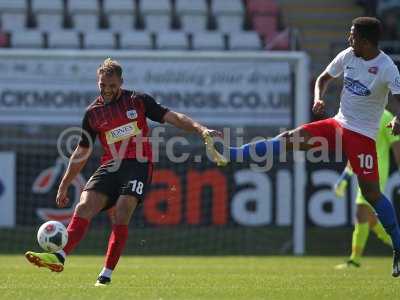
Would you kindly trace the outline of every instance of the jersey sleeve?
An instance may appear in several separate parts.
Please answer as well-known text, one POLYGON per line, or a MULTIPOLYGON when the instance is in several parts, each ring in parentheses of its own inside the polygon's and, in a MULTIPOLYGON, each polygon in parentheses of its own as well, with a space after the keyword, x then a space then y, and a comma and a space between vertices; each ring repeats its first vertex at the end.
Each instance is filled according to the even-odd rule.
POLYGON ((151 120, 160 123, 164 123, 164 118, 165 114, 170 110, 159 103, 151 96, 147 94, 143 94, 143 102, 145 109, 145 116, 151 120))
POLYGON ((388 87, 392 93, 393 94, 400 94, 400 78, 399 71, 396 65, 393 64, 386 70, 385 75, 385 80, 388 84, 388 87))
POLYGON ((82 122, 82 130, 79 146, 85 147, 89 147, 94 144, 97 134, 90 125, 88 114, 86 111, 82 122))
POLYGON ((345 50, 344 50, 337 55, 327 67, 325 70, 327 73, 333 77, 337 78, 338 77, 343 73, 344 69, 344 58, 346 54, 349 50, 347 49, 345 50))

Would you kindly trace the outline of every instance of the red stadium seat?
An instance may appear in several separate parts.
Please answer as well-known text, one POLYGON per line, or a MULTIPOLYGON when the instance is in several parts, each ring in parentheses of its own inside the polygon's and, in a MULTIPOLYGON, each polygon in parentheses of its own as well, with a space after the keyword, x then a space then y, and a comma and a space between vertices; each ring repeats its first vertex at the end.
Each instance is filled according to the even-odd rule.
POLYGON ((271 16, 255 15, 253 18, 253 27, 260 35, 264 36, 267 40, 271 37, 275 35, 277 32, 277 19, 275 16, 271 16))
POLYGON ((279 10, 278 6, 274 0, 247 0, 247 11, 251 16, 256 15, 266 15, 277 16, 279 12, 279 10))

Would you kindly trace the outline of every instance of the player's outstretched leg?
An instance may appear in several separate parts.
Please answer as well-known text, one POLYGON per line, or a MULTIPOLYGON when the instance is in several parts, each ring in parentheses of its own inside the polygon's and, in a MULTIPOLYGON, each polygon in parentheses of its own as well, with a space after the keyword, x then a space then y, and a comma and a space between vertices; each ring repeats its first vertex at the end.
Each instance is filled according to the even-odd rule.
POLYGON ((89 223, 87 219, 77 216, 75 213, 67 228, 68 236, 68 241, 64 249, 55 253, 38 253, 30 251, 26 252, 25 255, 26 259, 31 263, 39 267, 44 267, 49 269, 55 272, 59 272, 63 271, 65 259, 66 255, 70 253, 76 246, 86 233, 89 223))
POLYGON ((48 253, 37 253, 30 251, 26 252, 25 256, 30 263, 40 267, 45 267, 53 271, 58 272, 62 272, 66 256, 77 246, 84 236, 89 226, 91 218, 99 212, 105 205, 107 198, 108 197, 95 191, 84 191, 81 196, 80 203, 76 206, 74 214, 67 228, 68 236, 68 241, 64 249, 54 254, 48 253))
POLYGON ((257 158, 278 157, 283 152, 295 150, 299 150, 303 151, 311 149, 314 146, 308 143, 308 142, 313 135, 302 127, 299 127, 293 130, 286 131, 273 138, 260 140, 237 147, 230 146, 227 150, 227 157, 225 157, 216 150, 210 137, 205 136, 205 142, 208 150, 212 155, 213 160, 220 166, 224 166, 229 162, 242 162, 257 158))
POLYGON ((39 267, 44 267, 54 272, 62 272, 64 268, 64 259, 60 254, 56 253, 38 253, 30 251, 29 251, 25 253, 25 255, 26 259, 31 263, 39 267))

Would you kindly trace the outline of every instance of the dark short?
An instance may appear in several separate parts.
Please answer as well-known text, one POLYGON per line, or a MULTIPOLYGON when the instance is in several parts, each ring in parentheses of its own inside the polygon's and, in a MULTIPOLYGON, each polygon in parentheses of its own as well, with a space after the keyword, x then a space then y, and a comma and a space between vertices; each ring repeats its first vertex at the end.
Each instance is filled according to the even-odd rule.
POLYGON ((117 162, 110 162, 99 167, 90 178, 84 188, 84 191, 94 190, 108 196, 106 207, 102 210, 108 209, 114 206, 121 195, 130 195, 136 197, 140 203, 144 200, 146 192, 151 182, 152 173, 153 167, 151 162, 140 162, 135 159, 125 159, 121 161, 119 167, 117 162))

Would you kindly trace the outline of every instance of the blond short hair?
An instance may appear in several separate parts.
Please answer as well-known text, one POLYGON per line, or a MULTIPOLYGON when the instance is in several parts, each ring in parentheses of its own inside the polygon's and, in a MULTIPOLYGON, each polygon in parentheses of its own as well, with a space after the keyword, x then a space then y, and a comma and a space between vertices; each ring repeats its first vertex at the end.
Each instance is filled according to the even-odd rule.
POLYGON ((108 58, 103 61, 103 63, 98 67, 97 72, 97 76, 103 75, 112 76, 115 74, 116 75, 120 78, 122 78, 122 68, 119 62, 110 58, 108 58))

